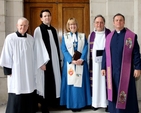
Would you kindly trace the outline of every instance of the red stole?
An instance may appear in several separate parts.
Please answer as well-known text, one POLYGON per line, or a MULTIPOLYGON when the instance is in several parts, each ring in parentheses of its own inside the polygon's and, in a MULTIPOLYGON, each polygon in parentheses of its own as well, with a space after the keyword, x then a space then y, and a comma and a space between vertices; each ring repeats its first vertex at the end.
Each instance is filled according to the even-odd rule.
MULTIPOLYGON (((120 81, 119 85, 117 101, 116 106, 116 108, 120 109, 124 109, 126 108, 126 104, 128 92, 128 89, 130 78, 131 63, 132 57, 132 53, 134 45, 134 41, 135 35, 133 32, 128 29, 126 29, 125 37, 124 40, 124 44, 122 58, 121 70, 120 77, 120 81)), ((108 100, 112 101, 113 96, 112 81, 112 69, 111 64, 112 64, 111 60, 110 45, 111 40, 113 35, 115 31, 111 32, 107 37, 106 42, 106 60, 107 74, 107 78, 108 94, 108 100)))

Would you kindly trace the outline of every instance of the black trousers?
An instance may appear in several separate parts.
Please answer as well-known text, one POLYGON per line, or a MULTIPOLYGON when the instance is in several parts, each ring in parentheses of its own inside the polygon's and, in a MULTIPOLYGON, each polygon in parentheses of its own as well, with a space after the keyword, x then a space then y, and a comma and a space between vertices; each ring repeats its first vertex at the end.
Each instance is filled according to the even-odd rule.
POLYGON ((35 99, 36 99, 35 95, 36 97, 36 93, 34 90, 34 92, 27 94, 21 94, 17 95, 13 93, 9 93, 8 96, 8 100, 6 109, 6 113, 36 113, 36 104, 35 99))

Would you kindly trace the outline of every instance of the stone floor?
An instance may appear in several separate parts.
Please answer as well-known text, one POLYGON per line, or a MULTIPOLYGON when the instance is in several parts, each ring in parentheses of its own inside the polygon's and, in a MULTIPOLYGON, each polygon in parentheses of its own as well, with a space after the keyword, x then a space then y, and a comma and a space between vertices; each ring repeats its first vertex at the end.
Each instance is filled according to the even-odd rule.
MULTIPOLYGON (((105 110, 106 109, 99 109, 96 111, 94 111, 90 109, 85 109, 80 112, 74 112, 77 113, 106 113, 105 110)), ((72 111, 70 110, 50 110, 50 113, 72 113, 72 111)), ((5 111, 6 105, 1 105, 0 108, 0 113, 5 113, 5 111)), ((141 101, 139 101, 139 106, 140 112, 138 113, 141 113, 141 101)), ((40 113, 42 112, 38 112, 36 113, 40 113)))
MULTIPOLYGON (((99 109, 96 111, 94 111, 90 109, 85 109, 80 112, 73 112, 76 113, 106 113, 105 110, 106 109, 99 109)), ((66 109, 62 110, 58 110, 56 109, 54 110, 50 110, 50 113, 74 113, 70 110, 64 110, 66 109)), ((0 113, 5 113, 5 111, 6 105, 2 105, 1 107, 0 105, 0 113)), ((40 113, 42 112, 38 112, 36 113, 40 113)))

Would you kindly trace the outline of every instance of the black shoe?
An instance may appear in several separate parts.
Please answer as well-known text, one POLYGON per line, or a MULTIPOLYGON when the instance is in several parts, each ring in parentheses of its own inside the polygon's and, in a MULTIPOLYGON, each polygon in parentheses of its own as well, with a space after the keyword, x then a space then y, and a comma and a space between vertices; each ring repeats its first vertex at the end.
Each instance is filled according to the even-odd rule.
POLYGON ((96 111, 97 109, 98 111, 98 108, 92 107, 92 110, 96 111))
POLYGON ((42 113, 50 113, 49 110, 45 110, 47 111, 42 110, 42 113))
POLYGON ((81 110, 82 109, 77 109, 77 112, 80 112, 81 110))
POLYGON ((72 109, 72 112, 78 112, 76 110, 72 109))
POLYGON ((44 113, 51 113, 48 111, 44 111, 46 112, 41 112, 44 113))
POLYGON ((108 105, 105 109, 105 112, 108 112, 108 105))
POLYGON ((71 109, 73 113, 74 112, 80 112, 82 110, 80 109, 71 109))

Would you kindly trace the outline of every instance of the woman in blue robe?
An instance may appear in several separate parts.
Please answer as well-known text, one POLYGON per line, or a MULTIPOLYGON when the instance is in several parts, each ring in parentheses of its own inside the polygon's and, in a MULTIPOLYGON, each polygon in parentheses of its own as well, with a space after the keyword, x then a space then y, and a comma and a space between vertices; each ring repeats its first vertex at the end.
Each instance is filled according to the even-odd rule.
MULTIPOLYGON (((124 38, 125 38, 126 28, 124 28, 125 19, 123 15, 119 14, 116 14, 113 19, 115 28, 116 28, 112 37, 110 45, 111 56, 112 70, 112 78, 113 96, 113 101, 109 101, 108 104, 108 109, 110 113, 139 113, 138 103, 136 89, 135 79, 141 75, 138 74, 140 74, 141 66, 141 62, 139 50, 139 45, 137 41, 137 35, 135 35, 133 51, 132 52, 131 68, 130 73, 130 77, 128 89, 128 93, 127 98, 126 105, 125 109, 122 109, 116 108, 118 93, 120 80, 121 78, 120 73, 121 75, 121 66, 123 58, 122 56, 123 56, 124 38), (139 72, 137 75, 133 72, 136 70, 139 72)), ((102 66, 102 70, 106 70, 106 57, 105 51, 103 55, 102 66)), ((122 87, 124 87, 123 85, 122 87)))
MULTIPOLYGON (((60 105, 65 105, 69 110, 70 108, 73 112, 80 111, 81 111, 82 108, 88 105, 91 105, 91 101, 90 86, 89 75, 88 71, 87 58, 88 44, 86 39, 84 33, 81 33, 77 32, 78 27, 77 22, 75 18, 70 18, 67 23, 67 30, 69 31, 71 31, 63 35, 61 49, 64 57, 63 62, 62 79, 61 88, 60 105), (77 65, 79 65, 83 66, 82 79, 82 84, 79 88, 79 86, 71 85, 68 84, 68 72, 67 65, 70 64, 74 64, 76 70, 77 65), (74 53, 72 52, 78 51, 78 47, 79 39, 77 38, 82 38, 79 40, 83 40, 84 44, 82 45, 84 45, 82 49, 80 58, 77 60, 73 60, 73 55, 71 55, 71 52, 74 53), (71 48, 71 46, 73 51, 68 51, 68 48, 71 48), (66 41, 69 37, 70 39, 70 41, 66 41), (76 36, 73 36, 74 35, 76 36), (68 37, 65 37, 66 36, 68 37)), ((78 55, 77 55, 75 56, 80 56, 78 55)), ((79 45, 81 45, 80 43, 79 45)))

